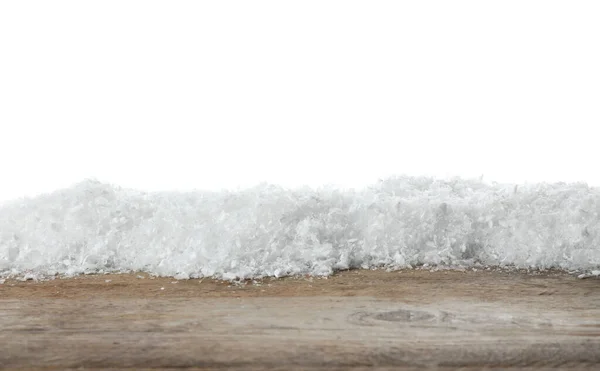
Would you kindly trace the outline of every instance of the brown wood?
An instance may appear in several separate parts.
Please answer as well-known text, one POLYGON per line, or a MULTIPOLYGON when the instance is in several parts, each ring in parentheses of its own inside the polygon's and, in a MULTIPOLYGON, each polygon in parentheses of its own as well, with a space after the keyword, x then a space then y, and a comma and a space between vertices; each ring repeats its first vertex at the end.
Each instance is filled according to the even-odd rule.
POLYGON ((556 271, 539 274, 492 271, 467 272, 414 270, 397 272, 373 271, 348 271, 326 279, 292 278, 235 284, 211 280, 176 281, 168 278, 152 279, 146 275, 97 275, 41 282, 8 281, 0 286, 0 368, 55 369, 78 368, 113 369, 140 368, 237 369, 361 369, 433 368, 442 369, 499 367, 544 368, 600 368, 600 278, 582 280, 556 271))

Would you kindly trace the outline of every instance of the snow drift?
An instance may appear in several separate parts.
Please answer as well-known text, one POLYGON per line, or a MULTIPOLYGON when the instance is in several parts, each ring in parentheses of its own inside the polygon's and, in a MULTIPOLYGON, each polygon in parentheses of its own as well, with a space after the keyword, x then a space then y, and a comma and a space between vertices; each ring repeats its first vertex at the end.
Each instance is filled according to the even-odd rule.
POLYGON ((402 268, 423 264, 468 267, 477 264, 531 268, 593 269, 600 266, 600 191, 583 184, 488 185, 478 181, 455 179, 442 181, 429 178, 395 177, 361 190, 347 190, 331 188, 290 190, 267 184, 239 191, 172 193, 145 193, 88 180, 67 189, 30 199, 17 200, 0 205, 0 276, 31 274, 44 275, 126 271, 135 270, 180 278, 211 277, 230 279, 303 274, 328 275, 338 269, 381 267, 402 268))

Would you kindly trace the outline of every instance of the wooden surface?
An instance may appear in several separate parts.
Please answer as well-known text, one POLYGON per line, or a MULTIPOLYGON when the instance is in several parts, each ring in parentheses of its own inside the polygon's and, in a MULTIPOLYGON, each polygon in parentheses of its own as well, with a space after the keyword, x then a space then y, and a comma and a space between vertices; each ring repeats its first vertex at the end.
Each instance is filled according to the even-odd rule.
POLYGON ((600 369, 600 280, 596 278, 582 280, 560 273, 530 275, 518 272, 508 272, 350 271, 325 279, 279 279, 238 285, 211 280, 178 281, 134 275, 89 276, 45 282, 6 282, 0 286, 0 367, 27 369, 127 369, 170 369, 362 369, 433 368, 441 369, 501 367, 542 368, 551 367, 600 369))

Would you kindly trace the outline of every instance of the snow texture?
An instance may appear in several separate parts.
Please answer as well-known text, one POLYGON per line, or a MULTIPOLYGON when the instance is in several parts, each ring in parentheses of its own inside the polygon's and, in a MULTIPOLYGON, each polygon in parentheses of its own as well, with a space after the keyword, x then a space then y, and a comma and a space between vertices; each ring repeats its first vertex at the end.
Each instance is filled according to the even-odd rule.
POLYGON ((307 274, 314 275, 330 275, 335 270, 378 267, 401 268, 421 265, 467 267, 479 264, 528 268, 560 268, 570 270, 588 270, 600 267, 600 191, 583 184, 488 185, 478 181, 457 179, 441 181, 429 178, 397 177, 385 180, 361 190, 348 190, 329 188, 291 190, 267 184, 239 191, 173 193, 145 193, 87 180, 70 188, 34 198, 17 200, 0 205, 0 276, 77 274, 81 273, 139 271, 182 279, 193 277, 211 277, 228 279, 307 274))

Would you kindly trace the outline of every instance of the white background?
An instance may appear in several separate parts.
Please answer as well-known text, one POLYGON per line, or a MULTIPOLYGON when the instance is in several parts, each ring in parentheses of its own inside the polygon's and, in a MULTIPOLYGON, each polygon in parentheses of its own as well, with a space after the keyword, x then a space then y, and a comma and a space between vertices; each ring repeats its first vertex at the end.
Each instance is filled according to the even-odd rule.
POLYGON ((391 174, 479 177, 502 182, 583 181, 600 186, 600 171, 597 127, 600 117, 600 3, 596 1, 280 1, 1 1, 0 6, 0 200, 63 188, 88 177, 125 186, 149 190, 234 187, 266 181, 289 186, 331 184, 361 186, 391 174))

